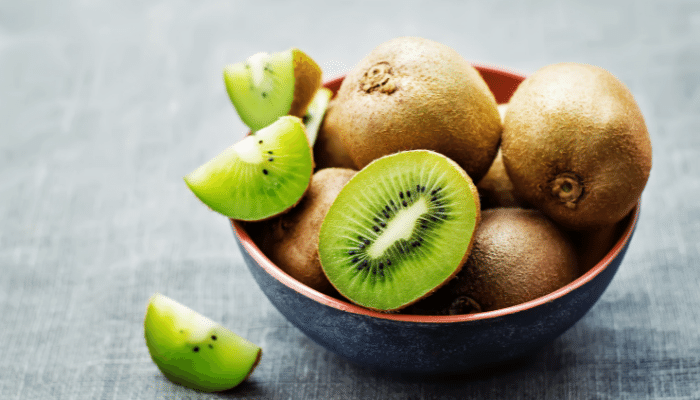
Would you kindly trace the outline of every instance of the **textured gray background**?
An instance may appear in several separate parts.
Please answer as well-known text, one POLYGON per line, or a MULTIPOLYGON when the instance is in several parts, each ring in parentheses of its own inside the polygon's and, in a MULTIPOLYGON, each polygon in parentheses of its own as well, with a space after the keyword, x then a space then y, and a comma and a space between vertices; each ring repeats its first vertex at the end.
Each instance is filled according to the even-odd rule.
POLYGON ((204 399, 208 398, 419 399, 448 398, 501 399, 700 399, 700 33, 700 3, 696 0, 630 1, 349 2, 175 1, 35 1, 0 1, 0 399, 204 399), (204 207, 186 188, 181 177, 242 137, 246 130, 230 105, 221 80, 222 67, 259 51, 279 51, 296 45, 318 61, 328 78, 344 73, 380 42, 402 35, 422 36, 450 45, 471 61, 505 66, 527 73, 557 61, 580 61, 606 67, 630 87, 646 116, 654 148, 654 163, 635 237, 617 276, 594 308, 580 322, 532 359, 505 370, 443 380, 409 379, 359 368, 317 346, 287 322, 268 302, 245 268, 227 220, 204 207), (142 321, 148 297, 159 290, 220 322, 265 348, 263 360, 249 381, 232 391, 210 395, 193 392, 165 380, 150 359, 143 339, 142 321))

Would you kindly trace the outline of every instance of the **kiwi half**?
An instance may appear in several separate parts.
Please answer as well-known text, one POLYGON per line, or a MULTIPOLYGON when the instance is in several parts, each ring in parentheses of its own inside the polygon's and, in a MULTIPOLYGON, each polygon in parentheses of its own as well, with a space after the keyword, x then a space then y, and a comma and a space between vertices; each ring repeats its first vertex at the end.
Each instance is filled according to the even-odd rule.
POLYGON ((261 129, 276 121, 280 116, 289 115, 303 117, 308 106, 321 84, 321 70, 315 61, 299 49, 292 48, 286 51, 275 53, 258 53, 251 56, 246 61, 229 65, 224 68, 224 80, 229 97, 242 121, 254 131, 261 129))
POLYGON ((471 179, 459 165, 441 154, 427 150, 416 150, 397 153, 377 159, 358 172, 342 189, 331 206, 321 226, 319 237, 319 256, 324 273, 338 292, 356 304, 375 310, 386 311, 398 310, 430 294, 456 274, 468 256, 472 245, 473 234, 480 217, 480 207, 478 193, 471 179))
POLYGON ((313 168, 313 158, 302 121, 299 117, 284 116, 269 126, 248 136, 183 178, 194 194, 211 209, 233 219, 251 221, 267 219, 282 213, 297 204, 309 186, 313 168))

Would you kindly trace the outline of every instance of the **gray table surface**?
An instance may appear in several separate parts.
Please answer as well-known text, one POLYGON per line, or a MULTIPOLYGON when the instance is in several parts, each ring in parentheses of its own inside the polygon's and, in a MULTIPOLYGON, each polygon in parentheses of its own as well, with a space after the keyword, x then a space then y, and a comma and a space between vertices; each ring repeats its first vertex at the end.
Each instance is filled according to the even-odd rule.
POLYGON ((266 2, 260 1, 60 1, 0 1, 0 399, 206 399, 210 398, 323 399, 700 399, 700 4, 697 0, 629 1, 592 0, 573 2, 535 1, 266 2), (595 64, 610 70, 629 86, 645 115, 654 149, 652 174, 642 198, 641 217, 626 258, 608 290, 581 321, 531 359, 512 368, 448 379, 408 378, 360 368, 318 346, 290 324, 271 305, 253 281, 236 246, 227 220, 204 207, 186 188, 181 177, 242 137, 246 131, 229 102, 221 78, 222 67, 260 51, 280 51, 296 45, 318 61, 327 79, 344 73, 376 45, 401 35, 423 36, 450 45, 471 61, 504 66, 526 73, 562 60, 595 64), (217 394, 201 394, 168 382, 151 361, 143 338, 142 320, 148 297, 158 290, 202 312, 265 348, 264 359, 248 381, 234 390, 217 394))

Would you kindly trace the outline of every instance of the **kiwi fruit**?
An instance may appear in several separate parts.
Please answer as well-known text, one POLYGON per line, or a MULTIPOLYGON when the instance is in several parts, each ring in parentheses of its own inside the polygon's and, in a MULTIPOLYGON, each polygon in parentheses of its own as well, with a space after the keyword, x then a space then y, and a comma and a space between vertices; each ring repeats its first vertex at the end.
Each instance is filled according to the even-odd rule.
POLYGON ((515 190, 526 202, 535 206, 559 224, 571 229, 586 229, 613 224, 628 215, 637 202, 649 177, 652 159, 650 138, 642 114, 629 89, 611 73, 599 67, 576 63, 558 63, 541 68, 522 82, 511 97, 504 121, 501 146, 504 164, 515 190))
POLYGON ((428 149, 443 154, 458 163, 476 183, 485 175, 496 154, 502 126, 494 96, 477 70, 453 49, 441 43, 418 37, 399 37, 378 45, 346 75, 326 116, 323 128, 330 137, 338 137, 357 168, 362 168, 379 157, 400 151, 416 149, 428 149))
POLYGON ((274 53, 267 53, 263 52, 252 55, 246 61, 228 65, 224 69, 223 75, 226 89, 230 99, 242 121, 253 131, 259 130, 273 123, 280 117, 286 115, 292 115, 300 118, 304 116, 310 103, 321 85, 321 70, 317 63, 304 52, 294 47, 285 51, 274 53))
POLYGON ((232 219, 248 221, 264 220, 285 212, 298 203, 309 186, 314 166, 312 154, 302 120, 293 116, 283 116, 272 124, 244 138, 184 177, 185 182, 195 195, 211 209, 232 219))
POLYGON ((312 149, 316 141, 320 127, 326 112, 328 105, 333 94, 331 90, 322 86, 317 91, 308 107, 306 112, 302 120, 306 128, 306 132, 309 143, 312 149))
POLYGON ((320 229, 318 251, 322 268, 331 283, 341 295, 353 302, 370 309, 382 311, 395 311, 407 306, 430 294, 456 274, 469 254, 475 229, 480 217, 479 197, 472 180, 458 164, 441 154, 426 149, 400 152, 379 158, 360 170, 342 189, 328 211, 320 229))
POLYGON ((474 245, 467 261, 456 277, 436 293, 409 311, 421 314, 458 314, 491 311, 517 305, 548 294, 572 282, 578 275, 577 256, 574 245, 566 232, 538 210, 517 208, 496 208, 483 211, 481 221, 474 235, 474 245))
POLYGON ((156 292, 149 300, 144 321, 144 333, 146 344, 152 359, 163 374, 170 380, 176 383, 199 391, 210 392, 226 390, 237 386, 251 374, 260 361, 262 354, 261 348, 219 324, 166 296, 156 292))
POLYGON ((342 188, 357 171, 351 169, 337 168, 327 168, 318 171, 313 175, 309 189, 300 202, 290 211, 269 222, 269 232, 259 241, 261 249, 273 262, 289 275, 304 284, 324 294, 335 295, 335 291, 323 272, 318 256, 318 237, 321 225, 328 210, 342 188))

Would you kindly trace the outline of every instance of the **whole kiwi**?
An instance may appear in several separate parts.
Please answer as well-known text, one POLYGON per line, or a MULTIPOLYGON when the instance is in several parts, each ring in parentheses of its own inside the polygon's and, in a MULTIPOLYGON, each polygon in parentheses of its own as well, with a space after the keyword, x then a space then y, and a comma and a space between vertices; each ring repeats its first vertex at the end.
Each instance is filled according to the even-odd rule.
POLYGON ((443 154, 457 162, 476 183, 485 174, 495 157, 502 127, 494 96, 477 70, 453 49, 441 43, 418 37, 399 37, 381 44, 374 49, 347 74, 339 89, 333 105, 327 112, 323 127, 326 134, 341 138, 345 149, 357 168, 360 169, 379 157, 404 150, 427 149, 443 154))
POLYGON ((641 195, 650 174, 652 155, 650 139, 642 114, 629 89, 611 73, 599 67, 576 63, 558 63, 541 68, 522 82, 511 98, 505 115, 501 146, 504 164, 516 192, 528 203, 534 205, 558 223, 572 229, 587 229, 616 223, 629 214, 641 195))
POLYGON ((512 207, 488 209, 482 212, 482 220, 475 233, 473 248, 465 264, 455 278, 433 295, 406 311, 415 313, 450 315, 497 310, 526 302, 548 294, 572 282, 578 275, 577 256, 575 248, 567 234, 552 221, 539 211, 512 207))
POLYGON ((318 236, 321 224, 329 208, 340 191, 343 187, 357 171, 343 168, 325 168, 315 173, 312 177, 309 189, 298 205, 289 212, 272 221, 266 233, 260 241, 261 249, 270 259, 274 263, 291 276, 304 284, 325 294, 334 295, 335 291, 323 272, 318 257, 318 236))

